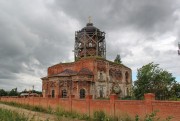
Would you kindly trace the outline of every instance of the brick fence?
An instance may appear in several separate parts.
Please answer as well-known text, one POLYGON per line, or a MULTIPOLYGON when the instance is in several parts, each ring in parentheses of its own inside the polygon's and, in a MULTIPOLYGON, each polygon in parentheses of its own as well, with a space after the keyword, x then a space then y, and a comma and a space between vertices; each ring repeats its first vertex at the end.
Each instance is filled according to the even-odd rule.
POLYGON ((63 107, 65 110, 70 111, 75 111, 81 113, 85 113, 89 115, 92 115, 94 111, 98 111, 101 110, 105 112, 107 114, 113 116, 118 116, 127 114, 130 116, 134 117, 138 115, 142 117, 154 111, 158 111, 157 115, 162 119, 164 119, 169 116, 173 117, 172 121, 180 121, 180 101, 163 101, 155 100, 154 95, 154 94, 149 93, 144 95, 145 100, 118 100, 116 95, 111 95, 109 100, 104 100, 92 99, 92 95, 88 95, 87 94, 86 99, 75 99, 73 94, 68 98, 51 98, 33 97, 25 98, 5 97, 1 97, 0 99, 1 101, 10 102, 15 102, 17 103, 41 106, 46 108, 50 106, 54 109, 59 106, 63 107))

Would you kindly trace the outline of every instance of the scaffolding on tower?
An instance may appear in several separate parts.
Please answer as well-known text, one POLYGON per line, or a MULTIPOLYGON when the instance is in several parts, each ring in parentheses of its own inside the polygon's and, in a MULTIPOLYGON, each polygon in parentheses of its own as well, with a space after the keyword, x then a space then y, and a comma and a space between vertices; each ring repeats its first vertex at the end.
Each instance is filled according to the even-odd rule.
POLYGON ((86 27, 85 27, 79 31, 76 31, 75 34, 75 38, 74 53, 75 61, 80 59, 84 57, 92 56, 96 56, 104 58, 106 58, 106 49, 105 36, 105 32, 100 31, 99 29, 93 26, 93 22, 92 24, 90 20, 89 23, 87 23, 86 27))

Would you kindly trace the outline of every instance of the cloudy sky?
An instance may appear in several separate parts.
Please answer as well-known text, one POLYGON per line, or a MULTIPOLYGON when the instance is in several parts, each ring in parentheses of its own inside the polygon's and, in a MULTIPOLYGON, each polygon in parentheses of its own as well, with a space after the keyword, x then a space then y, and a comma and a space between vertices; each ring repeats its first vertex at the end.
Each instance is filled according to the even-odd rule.
POLYGON ((107 60, 114 60, 117 54, 121 54, 122 62, 133 70, 133 80, 135 80, 137 69, 148 63, 153 62, 161 65, 160 67, 172 73, 176 78, 176 80, 180 82, 180 56, 177 55, 178 43, 180 40, 180 0, 75 0, 0 0, 0 88, 7 90, 17 87, 19 91, 26 89, 31 89, 34 84, 36 90, 41 90, 41 77, 46 76, 47 71, 47 67, 60 62, 69 62, 74 60, 73 56, 74 38, 75 31, 79 30, 87 24, 88 20, 88 16, 92 16, 92 21, 95 26, 106 32, 107 56, 107 60))

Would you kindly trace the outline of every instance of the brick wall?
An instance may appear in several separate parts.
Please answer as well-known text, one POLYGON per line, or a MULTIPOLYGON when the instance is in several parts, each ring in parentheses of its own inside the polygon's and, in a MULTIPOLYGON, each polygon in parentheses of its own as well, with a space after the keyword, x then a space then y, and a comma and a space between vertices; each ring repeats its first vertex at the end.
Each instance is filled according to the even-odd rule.
POLYGON ((138 115, 142 117, 154 111, 158 110, 157 114, 161 119, 165 119, 166 117, 171 116, 173 117, 172 121, 176 121, 180 120, 180 101, 159 101, 154 99, 154 94, 148 93, 150 94, 145 94, 145 100, 118 100, 116 95, 112 95, 110 96, 110 100, 98 100, 92 99, 92 95, 88 95, 87 94, 86 99, 75 99, 73 95, 66 99, 58 98, 49 98, 35 97, 23 98, 5 97, 1 97, 0 100, 3 101, 8 102, 12 102, 12 101, 17 103, 33 105, 39 105, 46 108, 50 106, 54 109, 58 107, 59 106, 64 108, 65 110, 70 111, 76 111, 80 113, 85 113, 89 115, 92 115, 94 111, 97 111, 102 110, 108 114, 109 115, 113 116, 117 116, 127 114, 130 116, 135 117, 135 115, 138 115))

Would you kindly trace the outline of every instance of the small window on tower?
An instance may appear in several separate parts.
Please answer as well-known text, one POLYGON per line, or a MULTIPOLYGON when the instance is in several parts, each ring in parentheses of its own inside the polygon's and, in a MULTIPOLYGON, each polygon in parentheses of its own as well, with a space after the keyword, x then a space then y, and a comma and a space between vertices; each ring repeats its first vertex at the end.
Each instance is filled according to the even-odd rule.
POLYGON ((92 47, 92 42, 90 42, 89 45, 89 47, 92 47))
POLYGON ((102 82, 103 78, 103 75, 101 71, 100 74, 99 78, 102 82))
POLYGON ((125 80, 128 85, 128 83, 129 75, 127 71, 125 74, 125 80))

